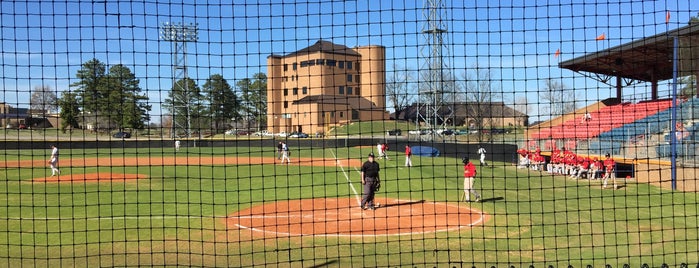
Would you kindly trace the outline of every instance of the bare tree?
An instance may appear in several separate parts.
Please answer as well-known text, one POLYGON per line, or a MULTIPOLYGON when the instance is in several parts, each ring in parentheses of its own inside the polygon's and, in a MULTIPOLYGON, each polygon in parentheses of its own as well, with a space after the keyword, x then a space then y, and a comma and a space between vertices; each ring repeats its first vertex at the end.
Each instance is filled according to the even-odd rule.
POLYGON ((464 72, 463 76, 464 92, 463 97, 466 102, 466 111, 465 120, 470 128, 482 129, 486 127, 492 127, 493 119, 493 102, 502 100, 502 94, 498 94, 500 90, 492 76, 492 73, 489 68, 484 68, 477 66, 472 67, 471 72, 464 72))
POLYGON ((58 111, 58 99, 56 94, 51 87, 44 85, 40 86, 35 86, 30 98, 30 108, 34 111, 40 111, 42 115, 45 119, 47 113, 58 111))
POLYGON ((529 114, 531 112, 532 108, 529 104, 526 95, 520 95, 515 97, 514 103, 514 107, 513 107, 515 110, 525 114, 529 114))
POLYGON ((576 100, 574 91, 566 89, 564 84, 555 80, 549 79, 545 81, 544 89, 539 94, 540 99, 548 103, 548 112, 552 118, 575 111, 577 107, 575 100, 576 100))
POLYGON ((413 74, 406 69, 405 67, 394 64, 393 67, 393 72, 387 77, 386 88, 386 93, 388 100, 393 107, 394 111, 397 115, 407 107, 410 102, 414 100, 414 88, 411 87, 411 83, 414 79, 413 74))

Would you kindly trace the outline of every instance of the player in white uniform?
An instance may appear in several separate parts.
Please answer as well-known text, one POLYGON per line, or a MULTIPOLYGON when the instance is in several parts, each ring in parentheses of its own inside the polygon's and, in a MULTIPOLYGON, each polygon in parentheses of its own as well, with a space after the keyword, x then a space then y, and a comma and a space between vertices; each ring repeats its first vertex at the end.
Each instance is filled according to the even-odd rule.
POLYGON ((58 154, 58 149, 55 145, 51 145, 52 149, 50 158, 48 162, 52 171, 52 175, 50 176, 60 175, 60 171, 58 168, 58 158, 59 152, 58 154))

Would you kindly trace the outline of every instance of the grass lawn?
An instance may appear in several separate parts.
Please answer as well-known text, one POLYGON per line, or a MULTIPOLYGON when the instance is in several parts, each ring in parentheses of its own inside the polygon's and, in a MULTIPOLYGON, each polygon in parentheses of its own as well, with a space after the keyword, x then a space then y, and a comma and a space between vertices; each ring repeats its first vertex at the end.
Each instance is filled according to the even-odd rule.
MULTIPOLYGON (((46 167, 33 167, 0 169, 0 203, 6 205, 0 207, 0 264, 4 266, 145 266, 158 265, 201 266, 280 266, 303 267, 321 265, 344 267, 351 266, 471 266, 484 267, 514 265, 518 267, 536 266, 575 267, 631 264, 633 268, 645 263, 657 268, 664 263, 672 267, 699 262, 699 207, 696 193, 671 192, 650 185, 630 183, 620 190, 602 190, 599 182, 577 181, 516 168, 506 163, 492 163, 493 168, 480 167, 476 187, 484 197, 485 202, 459 205, 481 209, 492 217, 484 225, 459 231, 417 235, 352 238, 315 236, 250 238, 237 229, 227 227, 223 218, 237 210, 264 203, 291 199, 354 196, 351 185, 360 190, 359 174, 354 168, 316 167, 248 164, 233 166, 163 166, 111 167, 108 161, 109 156, 271 156, 275 155, 271 148, 185 148, 176 154, 169 148, 61 150, 61 158, 102 157, 106 162, 95 167, 63 167, 63 172, 86 173, 101 171, 146 174, 151 178, 129 182, 82 183, 31 183, 32 178, 51 175, 46 167)), ((456 158, 413 158, 414 168, 404 168, 402 155, 390 154, 391 160, 380 160, 382 187, 377 196, 416 200, 427 200, 457 204, 462 186, 462 168, 456 158)), ((298 148, 292 157, 361 158, 373 148, 298 148)), ((20 159, 47 159, 48 150, 20 151, 5 150, 0 156, 0 161, 20 159)))

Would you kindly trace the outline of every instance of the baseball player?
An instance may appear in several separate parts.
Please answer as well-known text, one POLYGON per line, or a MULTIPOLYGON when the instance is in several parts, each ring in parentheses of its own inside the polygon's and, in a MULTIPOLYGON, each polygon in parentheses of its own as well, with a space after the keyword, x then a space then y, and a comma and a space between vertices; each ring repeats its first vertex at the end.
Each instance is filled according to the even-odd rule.
POLYGON ((477 152, 480 156, 480 164, 484 166, 488 166, 488 165, 485 160, 486 156, 486 151, 483 147, 479 147, 478 151, 477 152))
POLYGON ((55 145, 51 145, 52 149, 50 158, 48 162, 52 171, 52 175, 50 176, 60 175, 60 171, 58 168, 58 158, 59 152, 58 154, 58 149, 55 145))
POLYGON ((605 157, 606 159, 604 160, 605 174, 603 178, 603 184, 602 188, 604 189, 606 188, 608 179, 611 178, 613 181, 615 190, 617 189, 617 185, 615 173, 615 168, 616 164, 614 160, 611 158, 609 154, 606 154, 605 157))
POLYGON ((176 140, 175 143, 175 149, 177 153, 179 151, 181 146, 181 142, 180 140, 176 140))
POLYGON ((472 192, 475 196, 475 202, 479 202, 481 197, 479 193, 473 189, 473 185, 475 178, 477 172, 475 166, 471 163, 467 157, 463 157, 462 162, 464 165, 464 201, 470 202, 470 195, 472 192))
POLYGON ((405 166, 408 167, 412 167, 412 160, 411 162, 412 151, 410 147, 411 146, 406 145, 405 148, 405 166))
POLYGON ((289 164, 291 163, 289 155, 290 153, 288 145, 286 143, 282 143, 282 148, 281 155, 282 153, 281 160, 282 165, 286 159, 288 165, 289 164))

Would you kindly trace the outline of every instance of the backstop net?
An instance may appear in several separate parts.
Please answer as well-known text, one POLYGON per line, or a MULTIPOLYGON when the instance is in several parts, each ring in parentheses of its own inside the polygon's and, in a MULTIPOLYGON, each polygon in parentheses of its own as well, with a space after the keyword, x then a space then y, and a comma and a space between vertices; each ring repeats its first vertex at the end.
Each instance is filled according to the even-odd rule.
POLYGON ((0 85, 0 266, 136 267, 141 266, 246 267, 258 266, 325 267, 694 267, 699 265, 699 210, 696 154, 699 135, 698 63, 699 9, 691 0, 645 1, 383 1, 51 1, 1 1, 0 6, 0 85))

